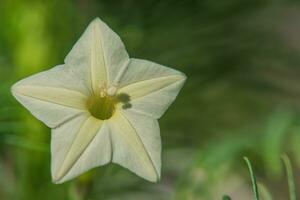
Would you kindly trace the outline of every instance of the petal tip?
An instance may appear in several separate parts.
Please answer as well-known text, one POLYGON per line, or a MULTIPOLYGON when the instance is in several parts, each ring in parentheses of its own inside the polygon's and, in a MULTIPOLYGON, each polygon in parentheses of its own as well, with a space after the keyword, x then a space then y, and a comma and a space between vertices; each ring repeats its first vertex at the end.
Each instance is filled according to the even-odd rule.
POLYGON ((156 173, 146 178, 146 180, 147 180, 153 183, 156 183, 160 181, 160 175, 155 172, 156 173))
POLYGON ((93 19, 92 22, 94 22, 101 21, 99 17, 97 17, 93 19))
POLYGON ((52 176, 52 183, 57 184, 61 184, 60 179, 55 178, 57 177, 52 176))
POLYGON ((52 162, 51 166, 52 164, 51 169, 51 174, 52 182, 55 184, 60 184, 64 182, 65 182, 64 178, 66 174, 62 169, 58 168, 56 168, 53 164, 52 162))
POLYGON ((92 25, 101 24, 102 22, 102 20, 98 17, 96 17, 96 18, 92 20, 90 24, 92 25))
POLYGON ((10 89, 11 94, 14 96, 16 96, 17 93, 19 93, 19 87, 17 86, 19 86, 18 82, 14 84, 13 84, 10 89))
POLYGON ((180 75, 183 81, 186 81, 187 77, 182 71, 180 75))
POLYGON ((10 87, 10 91, 14 96, 14 94, 16 90, 16 88, 15 84, 10 87))
POLYGON ((144 174, 142 177, 150 182, 151 182, 155 183, 160 181, 161 176, 160 175, 160 171, 157 169, 152 165, 152 170, 149 170, 148 173, 144 174))
POLYGON ((64 175, 61 173, 56 173, 52 172, 52 182, 55 184, 60 184, 64 182, 63 179, 64 175))

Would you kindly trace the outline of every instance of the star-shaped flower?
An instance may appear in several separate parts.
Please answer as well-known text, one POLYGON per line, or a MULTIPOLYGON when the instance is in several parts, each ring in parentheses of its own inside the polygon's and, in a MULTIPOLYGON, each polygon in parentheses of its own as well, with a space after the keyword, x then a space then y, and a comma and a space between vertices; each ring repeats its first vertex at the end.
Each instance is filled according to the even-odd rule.
POLYGON ((64 60, 65 64, 57 66, 49 70, 33 75, 18 82, 12 87, 12 92, 16 99, 23 105, 36 117, 52 129, 51 138, 51 152, 52 156, 51 165, 52 178, 54 183, 61 183, 71 179, 83 173, 92 168, 112 162, 127 168, 141 177, 154 182, 160 180, 161 160, 161 145, 159 125, 157 119, 161 117, 168 107, 174 101, 186 78, 184 74, 180 72, 149 61, 130 58, 120 38, 103 22, 98 17, 89 26, 64 60))

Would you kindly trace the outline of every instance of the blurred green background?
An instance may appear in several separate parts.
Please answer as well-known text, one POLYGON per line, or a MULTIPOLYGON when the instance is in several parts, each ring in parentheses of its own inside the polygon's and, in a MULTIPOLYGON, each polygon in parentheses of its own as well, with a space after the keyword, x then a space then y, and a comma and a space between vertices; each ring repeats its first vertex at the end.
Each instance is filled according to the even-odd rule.
POLYGON ((246 154, 252 162, 260 183, 277 199, 288 199, 288 189, 280 155, 286 152, 291 159, 298 184, 300 183, 300 153, 300 2, 295 0, 228 0, 224 1, 212 0, 187 0, 183 1, 169 0, 122 1, 70 0, 55 0, 51 1, 33 0, 0 0, 0 199, 7 200, 64 200, 101 199, 192 200, 198 199, 213 200, 221 199, 223 194, 229 194, 234 199, 251 200, 252 196, 249 174, 242 158, 246 154), (178 98, 160 121, 163 146, 162 169, 162 181, 156 184, 150 183, 115 165, 109 165, 97 168, 75 180, 59 185, 52 184, 50 174, 50 130, 37 120, 14 99, 10 92, 10 86, 20 79, 62 63, 64 58, 91 20, 98 16, 118 33, 124 42, 131 57, 143 58, 176 68, 186 73, 188 79, 178 98))

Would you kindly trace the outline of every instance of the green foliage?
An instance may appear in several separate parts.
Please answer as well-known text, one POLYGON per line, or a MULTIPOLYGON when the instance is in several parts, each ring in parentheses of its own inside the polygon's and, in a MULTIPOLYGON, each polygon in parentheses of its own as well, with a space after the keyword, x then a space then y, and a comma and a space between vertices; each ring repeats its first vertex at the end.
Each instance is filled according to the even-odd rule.
POLYGON ((274 112, 274 113, 270 118, 266 126, 265 134, 264 151, 264 160, 266 164, 266 169, 267 169, 269 173, 273 173, 273 175, 279 175, 281 171, 281 161, 280 156, 282 149, 283 142, 286 137, 285 137, 289 130, 294 120, 293 113, 291 110, 281 108, 274 112))
MULTIPOLYGON (((250 198, 252 194, 247 184, 247 178, 239 161, 242 155, 248 155, 256 169, 256 175, 265 185, 257 184, 262 200, 273 198, 268 194, 276 194, 277 199, 283 199, 288 195, 277 183, 282 175, 280 156, 283 152, 288 152, 295 167, 295 172, 299 172, 300 160, 300 141, 299 82, 300 69, 298 23, 300 4, 295 1, 254 0, 250 1, 230 0, 226 1, 206 0, 197 0, 177 1, 173 0, 125 1, 104 1, 100 0, 76 1, 67 0, 50 1, 0 0, 0 7, 0 199, 24 200, 41 199, 71 200, 76 199, 169 199, 190 200, 199 199, 210 200, 221 199, 224 193, 233 199, 243 199, 250 198), (90 178, 82 177, 61 185, 52 185, 50 175, 50 131, 14 100, 10 93, 10 86, 19 79, 52 67, 63 62, 64 57, 90 21, 97 16, 109 24, 122 38, 131 56, 148 59, 179 69, 187 74, 187 82, 177 100, 160 120, 163 146, 162 181, 156 185, 140 179, 118 166, 110 165, 95 169, 90 178)), ((295 182, 299 176, 295 173, 295 182)))
MULTIPOLYGON (((257 183, 255 174, 254 174, 251 163, 247 157, 243 157, 246 162, 250 173, 252 184, 254 195, 254 200, 259 200, 262 196, 262 199, 267 200, 271 200, 273 199, 268 189, 261 183, 257 183), (260 191, 261 193, 258 192, 260 191)), ((287 177, 288 181, 289 191, 290 200, 296 200, 296 189, 293 172, 290 160, 287 155, 283 155, 282 158, 284 165, 286 169, 287 177)), ((223 198, 224 199, 226 196, 223 197, 223 198)))

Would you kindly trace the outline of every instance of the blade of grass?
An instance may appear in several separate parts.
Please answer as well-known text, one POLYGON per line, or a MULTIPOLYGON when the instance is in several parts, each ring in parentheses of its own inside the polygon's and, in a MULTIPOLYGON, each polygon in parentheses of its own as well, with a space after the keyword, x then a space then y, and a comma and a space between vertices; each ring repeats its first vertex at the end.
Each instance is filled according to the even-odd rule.
POLYGON ((259 200, 259 197, 257 184, 255 175, 253 171, 251 163, 247 157, 244 157, 244 161, 245 160, 249 170, 252 182, 252 185, 254 193, 254 198, 255 200, 259 200))
POLYGON ((296 190, 294 178, 293 172, 291 164, 289 157, 285 154, 283 156, 282 154, 282 159, 285 167, 288 181, 289 191, 290 200, 296 200, 296 190))
POLYGON ((258 183, 258 187, 259 193, 260 195, 263 200, 271 200, 273 199, 271 194, 267 188, 262 183, 258 182, 257 185, 258 183))
POLYGON ((283 139, 287 133, 288 134, 295 117, 293 111, 288 108, 284 107, 279 107, 271 116, 266 126, 266 128, 265 133, 266 131, 264 142, 268 145, 264 145, 263 155, 264 157, 263 159, 266 165, 267 171, 267 175, 271 176, 272 177, 280 177, 282 172, 281 158, 280 157, 284 139, 283 139))

